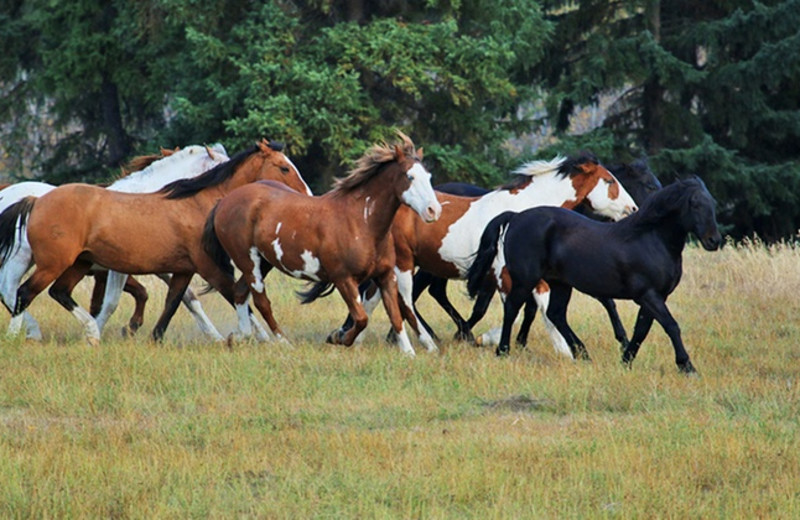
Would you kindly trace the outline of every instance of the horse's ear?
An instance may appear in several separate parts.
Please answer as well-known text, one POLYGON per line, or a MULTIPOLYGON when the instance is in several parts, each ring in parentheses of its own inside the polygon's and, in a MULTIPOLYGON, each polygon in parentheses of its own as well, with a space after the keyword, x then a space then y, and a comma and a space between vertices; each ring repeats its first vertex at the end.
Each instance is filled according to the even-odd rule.
POLYGON ((206 145, 204 146, 209 158, 214 159, 214 157, 213 153, 211 149, 208 145, 206 145))
POLYGON ((257 143, 257 145, 261 152, 267 155, 271 154, 273 150, 272 149, 269 145, 269 142, 265 139, 263 139, 257 143))
POLYGON ((424 151, 423 147, 419 147, 421 148, 417 149, 417 155, 420 161, 423 161, 424 151))
POLYGON ((395 149, 395 154, 397 162, 401 162, 405 160, 405 154, 401 146, 396 144, 394 147, 395 149))

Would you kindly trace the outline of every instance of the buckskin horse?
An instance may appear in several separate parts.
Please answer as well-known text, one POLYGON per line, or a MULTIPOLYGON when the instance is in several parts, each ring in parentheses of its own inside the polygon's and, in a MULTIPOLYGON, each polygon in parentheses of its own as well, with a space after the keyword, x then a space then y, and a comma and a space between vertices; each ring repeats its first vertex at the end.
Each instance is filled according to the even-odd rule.
POLYGON ((378 144, 369 149, 359 160, 350 175, 338 180, 332 190, 322 196, 310 197, 291 191, 273 183, 258 183, 239 188, 220 201, 209 217, 204 236, 206 250, 220 268, 232 272, 231 261, 244 273, 237 285, 235 302, 240 312, 240 329, 247 327, 245 307, 251 293, 255 305, 276 335, 284 336, 273 316, 262 280, 273 267, 287 274, 314 282, 312 289, 301 294, 304 304, 310 302, 336 288, 345 301, 355 324, 346 334, 330 336, 330 342, 351 345, 358 334, 366 327, 368 317, 363 308, 358 290, 359 283, 368 278, 375 280, 380 288, 383 302, 402 351, 412 355, 414 351, 407 337, 397 299, 394 249, 389 231, 394 215, 400 208, 407 207, 425 222, 432 222, 438 219, 442 209, 430 183, 430 175, 422 164, 422 148, 416 151, 413 142, 398 131, 400 141, 394 145, 378 144))
MULTIPOLYGON (((195 145, 173 150, 162 149, 160 153, 135 157, 122 169, 123 177, 105 187, 110 190, 131 193, 148 193, 156 191, 172 181, 196 176, 216 165, 228 160, 227 154, 221 143, 210 147, 195 145)), ((0 294, 8 308, 14 305, 20 277, 29 269, 31 262, 31 252, 26 240, 22 240, 6 261, 10 263, 3 273, 3 281, 0 285, 0 294)), ((55 185, 42 182, 27 181, 9 185, 0 192, 0 213, 13 204, 28 196, 39 197, 55 189, 55 185)), ((135 308, 127 327, 128 332, 137 330, 142 325, 147 292, 135 279, 125 276, 123 288, 135 298, 135 308)), ((26 339, 41 340, 40 327, 33 317, 26 311, 11 319, 7 335, 16 336, 25 322, 26 339)), ((93 268, 92 273, 96 281, 92 296, 92 315, 96 316, 101 312, 104 301, 103 293, 106 287, 106 270, 93 268)), ((210 323, 198 300, 191 290, 187 290, 183 300, 202 328, 210 323)))
POLYGON ((567 308, 573 288, 594 297, 632 300, 640 307, 631 340, 622 355, 623 362, 631 365, 654 320, 661 325, 671 340, 679 370, 687 373, 696 372, 681 339, 679 326, 669 311, 665 301, 678 285, 682 272, 682 253, 689 234, 694 234, 706 250, 712 251, 721 247, 722 239, 716 224, 714 200, 700 179, 695 177, 673 183, 653 194, 634 215, 615 223, 598 222, 559 208, 535 208, 519 213, 506 212, 493 219, 481 235, 479 252, 468 273, 468 291, 472 297, 480 290, 487 275, 493 274, 504 301, 503 329, 497 355, 509 353, 511 327, 522 305, 534 298, 541 311, 555 349, 571 357, 589 358, 585 347, 566 321, 567 308))
MULTIPOLYGON (((31 276, 19 287, 12 315, 16 316, 25 310, 34 298, 50 284, 49 294, 83 324, 89 344, 99 344, 99 331, 96 321, 70 297, 72 289, 94 263, 115 271, 132 274, 172 273, 165 307, 152 333, 155 340, 161 339, 193 275, 198 273, 232 303, 233 282, 205 255, 200 240, 207 215, 219 199, 237 187, 261 180, 276 180, 307 194, 307 185, 289 159, 280 151, 280 147, 263 140, 197 177, 173 182, 153 194, 118 193, 86 184, 70 184, 59 187, 37 199, 27 198, 10 207, 0 215, 0 255, 4 258, 14 249, 20 237, 28 240, 36 267, 31 276)), ((0 268, 0 278, 6 265, 5 261, 0 268)))

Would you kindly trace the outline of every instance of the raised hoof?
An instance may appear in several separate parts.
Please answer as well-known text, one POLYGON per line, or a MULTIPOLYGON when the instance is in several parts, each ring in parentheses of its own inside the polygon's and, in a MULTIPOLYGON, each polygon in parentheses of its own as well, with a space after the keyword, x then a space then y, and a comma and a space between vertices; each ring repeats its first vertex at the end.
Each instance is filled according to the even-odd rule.
POLYGON ((333 331, 328 335, 326 339, 326 343, 331 344, 341 344, 341 340, 343 333, 342 329, 338 329, 333 331))

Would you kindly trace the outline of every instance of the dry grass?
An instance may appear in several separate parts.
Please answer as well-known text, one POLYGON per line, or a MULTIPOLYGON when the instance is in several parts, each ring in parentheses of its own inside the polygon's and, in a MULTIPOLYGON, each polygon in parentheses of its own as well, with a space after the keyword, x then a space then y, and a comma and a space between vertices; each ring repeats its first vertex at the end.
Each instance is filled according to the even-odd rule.
MULTIPOLYGON (((0 357, 0 517, 162 517, 565 518, 608 517, 709 518, 800 517, 800 461, 798 417, 800 410, 800 327, 797 320, 800 250, 752 244, 711 254, 690 247, 685 257, 685 278, 670 302, 701 379, 678 375, 667 336, 655 326, 630 372, 620 367, 618 350, 600 304, 576 294, 570 314, 574 329, 586 342, 595 362, 577 364, 557 357, 537 322, 528 349, 497 360, 490 351, 446 341, 441 356, 422 353, 409 360, 381 341, 388 324, 381 310, 376 314, 363 344, 349 350, 325 345, 321 340, 343 318, 344 306, 336 296, 302 308, 292 295, 297 283, 273 274, 269 283, 278 317, 294 340, 294 347, 240 343, 232 350, 203 341, 187 313, 180 310, 163 346, 152 345, 143 337, 122 340, 117 333, 131 307, 115 315, 101 349, 85 347, 77 323, 44 297, 32 306, 46 334, 45 343, 5 342, 0 357)), ((208 312, 226 333, 234 327, 235 315, 212 294, 204 299, 208 312)), ((442 336, 453 328, 426 296, 421 307, 442 336)), ((153 325, 164 290, 153 281, 147 324, 153 325)), ((631 326, 636 312, 632 303, 618 303, 625 323, 631 326)), ((464 310, 463 285, 452 284, 451 293, 464 310)), ((499 322, 497 304, 479 331, 499 322)))

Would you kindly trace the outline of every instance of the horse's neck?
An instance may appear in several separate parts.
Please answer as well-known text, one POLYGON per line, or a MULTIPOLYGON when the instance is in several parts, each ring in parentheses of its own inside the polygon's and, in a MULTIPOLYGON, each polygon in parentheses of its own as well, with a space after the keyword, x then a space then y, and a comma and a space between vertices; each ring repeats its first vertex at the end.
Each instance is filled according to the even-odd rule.
POLYGON ((356 213, 356 221, 361 221, 368 228, 371 235, 378 239, 383 237, 388 233, 396 213, 402 205, 401 201, 395 196, 391 187, 373 182, 377 179, 373 179, 364 186, 353 190, 338 198, 347 210, 356 213))
POLYGON ((202 156, 196 155, 184 155, 182 160, 176 161, 177 157, 171 156, 156 162, 145 169, 131 174, 110 184, 107 189, 114 191, 133 193, 148 193, 157 191, 173 181, 196 177, 206 170, 202 156))
POLYGON ((646 216, 637 212, 616 224, 628 230, 630 235, 639 236, 646 233, 651 233, 657 235, 667 248, 672 256, 676 258, 680 258, 688 237, 689 233, 682 225, 679 218, 676 214, 671 212, 656 220, 642 221, 646 216))

